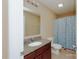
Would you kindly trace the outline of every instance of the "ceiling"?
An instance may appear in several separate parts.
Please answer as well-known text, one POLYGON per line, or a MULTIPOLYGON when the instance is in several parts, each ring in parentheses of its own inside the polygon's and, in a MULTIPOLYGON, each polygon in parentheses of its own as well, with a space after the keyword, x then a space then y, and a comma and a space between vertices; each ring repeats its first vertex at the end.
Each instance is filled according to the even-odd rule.
POLYGON ((76 9, 76 0, 39 0, 39 2, 40 2, 49 8, 54 12, 59 15, 64 13, 71 12, 75 11, 76 9), (63 3, 63 7, 62 8, 58 8, 58 4, 60 3, 63 3))

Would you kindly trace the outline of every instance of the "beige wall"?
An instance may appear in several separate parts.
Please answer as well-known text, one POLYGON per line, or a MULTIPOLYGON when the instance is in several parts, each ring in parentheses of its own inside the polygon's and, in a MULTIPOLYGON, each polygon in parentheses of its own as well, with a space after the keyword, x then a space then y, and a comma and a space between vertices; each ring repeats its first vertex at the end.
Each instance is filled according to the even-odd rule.
POLYGON ((25 29, 25 33, 24 31, 25 36, 29 36, 36 35, 40 34, 40 16, 34 14, 26 11, 24 11, 24 17, 25 21, 24 19, 25 27, 24 26, 25 29))
POLYGON ((55 18, 56 20, 56 15, 49 9, 43 5, 41 3, 37 8, 32 6, 31 6, 27 3, 23 5, 29 9, 29 11, 30 11, 36 14, 40 15, 40 23, 41 21, 40 28, 40 33, 43 38, 52 37, 53 35, 52 30, 53 32, 53 24, 52 23, 55 18))
POLYGON ((2 59, 8 59, 8 0, 2 0, 2 59))
POLYGON ((53 20, 56 19, 56 15, 55 14, 54 15, 52 11, 46 8, 43 8, 43 11, 41 13, 41 30, 40 28, 41 32, 41 36, 42 34, 43 38, 52 37, 53 35, 53 20))
POLYGON ((60 15, 59 14, 57 18, 60 18, 68 16, 75 16, 76 15, 76 11, 72 11, 64 13, 60 15))

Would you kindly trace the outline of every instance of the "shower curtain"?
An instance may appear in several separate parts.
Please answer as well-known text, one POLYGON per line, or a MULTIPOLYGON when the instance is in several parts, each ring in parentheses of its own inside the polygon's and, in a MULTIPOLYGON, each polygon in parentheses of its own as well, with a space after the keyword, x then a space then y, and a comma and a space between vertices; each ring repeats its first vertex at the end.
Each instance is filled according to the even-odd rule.
POLYGON ((76 16, 70 16, 66 17, 55 20, 54 25, 54 32, 53 30, 54 34, 54 43, 56 43, 60 44, 65 48, 74 49, 73 45, 74 46, 76 46, 76 16))

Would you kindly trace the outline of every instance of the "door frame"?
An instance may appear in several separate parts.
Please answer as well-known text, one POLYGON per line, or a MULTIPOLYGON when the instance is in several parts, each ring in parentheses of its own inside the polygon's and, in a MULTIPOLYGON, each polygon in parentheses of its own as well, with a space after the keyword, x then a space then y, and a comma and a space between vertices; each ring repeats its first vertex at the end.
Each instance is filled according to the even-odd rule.
POLYGON ((9 35, 8 33, 9 39, 9 43, 8 47, 9 45, 8 54, 9 54, 8 59, 23 59, 23 55, 21 55, 21 51, 22 53, 24 49, 23 45, 24 47, 23 43, 24 45, 23 39, 24 41, 24 27, 23 23, 24 25, 23 16, 23 0, 8 0, 8 25, 9 29, 8 27, 9 31, 8 29, 9 35))

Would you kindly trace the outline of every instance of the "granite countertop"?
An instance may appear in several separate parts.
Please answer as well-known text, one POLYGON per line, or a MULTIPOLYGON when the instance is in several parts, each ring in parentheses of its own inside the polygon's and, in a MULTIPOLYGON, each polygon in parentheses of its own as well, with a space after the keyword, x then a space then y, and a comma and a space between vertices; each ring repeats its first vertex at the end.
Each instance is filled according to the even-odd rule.
POLYGON ((36 50, 50 42, 52 42, 50 40, 42 39, 41 39, 37 41, 42 42, 42 44, 38 46, 33 47, 29 47, 27 42, 26 44, 25 42, 24 47, 24 56, 36 50))

